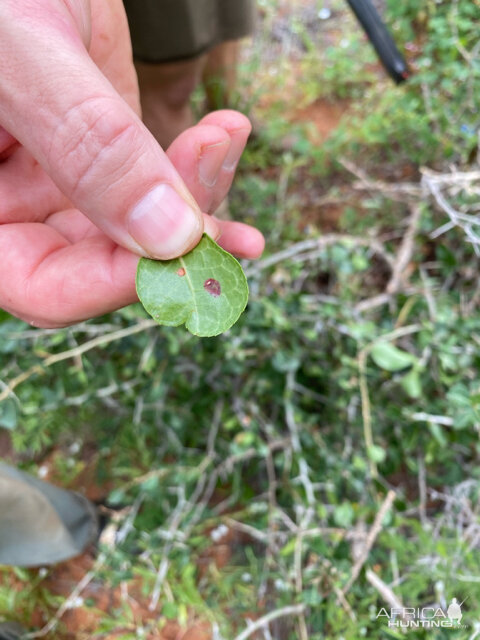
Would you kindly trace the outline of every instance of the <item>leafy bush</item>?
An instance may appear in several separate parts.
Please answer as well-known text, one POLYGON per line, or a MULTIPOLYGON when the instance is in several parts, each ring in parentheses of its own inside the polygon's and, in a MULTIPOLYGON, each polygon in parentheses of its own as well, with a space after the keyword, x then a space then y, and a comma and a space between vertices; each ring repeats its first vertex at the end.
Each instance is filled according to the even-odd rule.
MULTIPOLYGON (((461 214, 454 224, 428 191, 394 178, 403 172, 406 161, 443 163, 468 156, 471 139, 460 128, 475 125, 475 113, 465 96, 464 86, 478 88, 473 2, 389 3, 387 15, 400 42, 418 41, 417 73, 405 87, 370 84, 364 98, 357 97, 358 120, 350 117, 319 151, 299 126, 288 151, 270 145, 288 125, 280 109, 267 107, 265 129, 247 153, 229 203, 235 217, 259 224, 268 239, 265 259, 246 265, 252 295, 246 313, 227 335, 201 341, 181 329, 151 328, 138 304, 101 319, 58 331, 33 330, 4 313, 0 319, 0 356, 3 384, 13 387, 0 404, 0 426, 10 434, 17 463, 33 472, 45 467, 57 483, 82 488, 82 476, 92 471, 118 535, 115 544, 102 543, 103 563, 94 569, 97 590, 136 589, 135 598, 147 608, 152 602, 156 617, 136 616, 128 598, 99 616, 93 635, 124 628, 127 637, 147 637, 173 617, 185 625, 195 614, 210 622, 217 638, 231 639, 246 629, 246 620, 284 612, 268 624, 270 635, 278 640, 336 638, 401 638, 403 633, 376 618, 381 607, 391 608, 393 597, 408 607, 447 606, 452 597, 464 602, 464 628, 415 630, 416 637, 434 639, 475 637, 480 610, 479 565, 479 460, 480 390, 478 381, 480 331, 477 245, 473 240, 479 185, 458 172, 441 189, 451 208, 461 214), (357 160, 361 184, 355 186, 337 162, 340 151, 357 160), (325 207, 333 202, 340 210, 335 229, 323 233, 325 207), (472 54, 472 66, 463 61, 459 43, 472 54), (431 109, 425 109, 425 86, 429 92, 431 109)), ((0 615, 26 622, 51 617, 61 599, 45 586, 49 572, 1 570, 0 615)), ((82 609, 91 614, 99 603, 86 597, 82 609)))
MULTIPOLYGON (((400 49, 404 51, 414 72, 406 83, 397 88, 387 86, 388 81, 379 79, 367 89, 366 100, 353 105, 351 115, 331 141, 332 151, 339 147, 341 152, 361 152, 365 163, 365 147, 370 148, 369 158, 373 164, 379 153, 386 153, 388 162, 412 161, 418 164, 440 163, 445 160, 466 162, 476 149, 479 122, 478 97, 480 90, 480 52, 477 46, 479 9, 476 2, 453 2, 447 1, 399 2, 388 0, 384 19, 390 27, 400 49)), ((343 52, 339 50, 337 54, 340 58, 343 52)))

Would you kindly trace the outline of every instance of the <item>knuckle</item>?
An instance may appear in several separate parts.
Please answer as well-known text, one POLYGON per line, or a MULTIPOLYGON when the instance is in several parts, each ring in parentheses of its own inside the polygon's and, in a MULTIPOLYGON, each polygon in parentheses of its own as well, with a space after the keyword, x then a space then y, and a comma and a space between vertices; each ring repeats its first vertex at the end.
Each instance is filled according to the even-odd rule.
POLYGON ((99 187, 106 175, 113 178, 129 164, 137 135, 137 126, 126 108, 119 108, 118 99, 107 97, 96 97, 84 100, 69 109, 52 137, 48 158, 48 164, 57 168, 61 187, 73 199, 80 197, 93 186, 99 187), (99 184, 95 184, 97 177, 99 184))

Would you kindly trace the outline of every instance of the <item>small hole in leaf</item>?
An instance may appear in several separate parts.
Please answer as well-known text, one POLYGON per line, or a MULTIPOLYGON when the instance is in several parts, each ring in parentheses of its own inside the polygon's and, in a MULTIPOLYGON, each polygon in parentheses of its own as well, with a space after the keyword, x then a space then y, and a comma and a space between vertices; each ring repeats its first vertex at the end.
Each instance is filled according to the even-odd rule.
POLYGON ((212 296, 217 297, 221 295, 221 286, 220 284, 217 280, 210 278, 204 282, 204 287, 206 291, 212 295, 212 296))
POLYGON ((185 276, 186 272, 184 268, 179 268, 176 273, 177 273, 178 276, 185 276))

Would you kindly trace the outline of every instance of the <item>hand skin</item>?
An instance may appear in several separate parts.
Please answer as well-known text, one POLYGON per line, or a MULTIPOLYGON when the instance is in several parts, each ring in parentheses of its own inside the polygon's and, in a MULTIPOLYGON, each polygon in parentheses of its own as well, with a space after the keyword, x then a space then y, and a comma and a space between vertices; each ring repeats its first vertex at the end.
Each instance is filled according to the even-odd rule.
POLYGON ((134 279, 139 255, 168 259, 184 254, 197 244, 204 229, 226 249, 240 257, 255 258, 263 251, 264 239, 256 229, 242 223, 218 221, 206 214, 214 210, 227 194, 240 156, 250 132, 249 120, 235 111, 220 111, 209 114, 197 125, 180 134, 165 153, 140 121, 138 91, 131 55, 128 29, 121 0, 0 0, 0 307, 38 327, 61 327, 120 308, 137 300, 134 279))

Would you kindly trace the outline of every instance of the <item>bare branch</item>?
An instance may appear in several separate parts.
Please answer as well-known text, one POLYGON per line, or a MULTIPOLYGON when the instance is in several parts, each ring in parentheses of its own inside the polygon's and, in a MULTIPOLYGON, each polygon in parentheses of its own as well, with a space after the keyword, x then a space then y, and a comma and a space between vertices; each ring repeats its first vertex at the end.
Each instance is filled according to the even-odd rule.
POLYGON ((374 521, 366 537, 364 545, 352 569, 352 572, 350 578, 342 589, 342 593, 345 595, 347 593, 358 577, 362 568, 366 561, 375 541, 383 526, 383 520, 386 514, 391 507, 396 496, 395 491, 390 490, 379 509, 377 513, 374 521))
POLYGON ((263 616, 254 622, 250 624, 248 628, 236 636, 235 640, 245 640, 250 637, 255 633, 275 620, 282 617, 293 616, 298 616, 303 614, 305 610, 305 605, 302 604, 298 605, 293 605, 284 607, 273 611, 263 616))
POLYGON ((0 403, 6 399, 13 391, 16 387, 36 374, 41 374, 49 367, 59 362, 69 359, 77 357, 98 346, 103 346, 109 343, 148 329, 156 324, 154 320, 145 319, 132 326, 116 331, 99 336, 83 344, 63 352, 49 356, 41 363, 33 366, 10 381, 0 393, 0 403))
POLYGON ((403 605, 402 601, 398 598, 392 589, 375 573, 371 569, 367 569, 366 573, 366 577, 368 581, 378 592, 383 599, 385 601, 389 604, 391 608, 402 609, 403 605))

